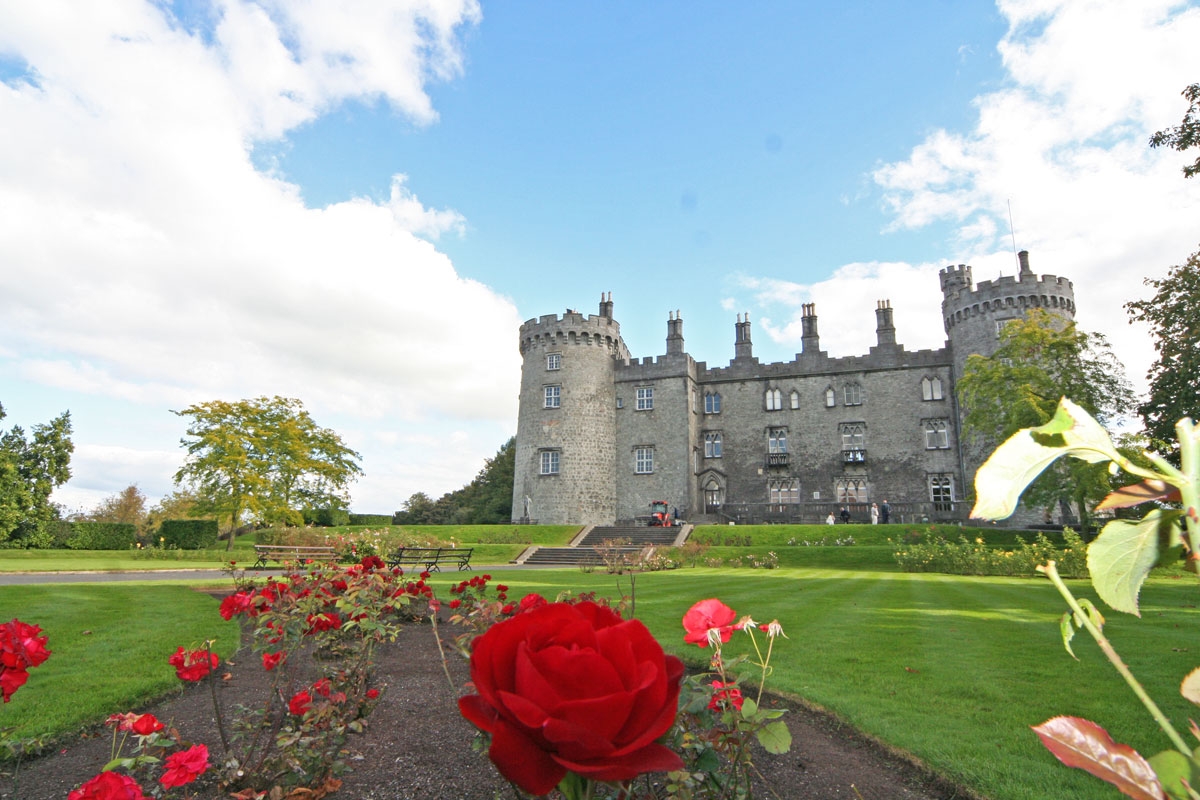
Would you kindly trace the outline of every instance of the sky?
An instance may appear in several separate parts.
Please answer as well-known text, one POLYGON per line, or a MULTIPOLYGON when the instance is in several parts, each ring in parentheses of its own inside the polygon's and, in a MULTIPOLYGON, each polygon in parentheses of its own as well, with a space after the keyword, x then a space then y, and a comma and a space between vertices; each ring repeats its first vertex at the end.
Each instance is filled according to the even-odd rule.
POLYGON ((601 292, 611 292, 624 339, 635 357, 663 354, 668 314, 680 311, 688 352, 715 367, 732 359, 735 316, 748 312, 760 361, 789 361, 800 349, 800 305, 815 302, 823 349, 835 356, 863 354, 875 342, 875 301, 892 301, 898 340, 911 350, 943 346, 938 269, 970 263, 977 281, 1017 272, 1013 247, 1029 250, 1033 271, 1072 279, 1081 328, 1105 333, 1139 391, 1154 355, 1147 330, 1129 324, 1123 303, 1151 294, 1142 282, 1184 261, 1200 244, 1200 180, 1184 180, 1180 167, 1196 156, 1147 147, 1151 132, 1179 124, 1188 105, 1179 93, 1200 76, 1200 3, 1162 0, 927 0, 830 3, 469 0, 107 0, 99 2, 0 0, 0 401, 7 415, 0 427, 37 425, 69 409, 74 427, 73 478, 53 496, 70 511, 85 510, 133 483, 154 501, 172 490, 187 421, 174 413, 196 403, 277 395, 300 398, 319 425, 335 429, 363 457, 351 509, 389 514, 418 490, 435 497, 466 484, 516 429, 520 322, 572 308, 596 314, 601 292))

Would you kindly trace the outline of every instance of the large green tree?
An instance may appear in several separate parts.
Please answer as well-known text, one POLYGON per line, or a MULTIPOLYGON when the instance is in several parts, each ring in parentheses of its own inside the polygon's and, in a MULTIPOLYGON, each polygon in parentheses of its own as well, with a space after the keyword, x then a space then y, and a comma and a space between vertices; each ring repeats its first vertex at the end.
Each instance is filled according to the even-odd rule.
POLYGON ((198 501, 192 512, 201 515, 209 513, 229 519, 230 528, 236 530, 245 519, 270 524, 300 524, 303 508, 345 508, 348 503, 348 486, 361 474, 359 453, 349 448, 335 431, 316 425, 300 400, 275 396, 233 402, 215 401, 194 405, 175 414, 190 419, 186 437, 180 443, 187 451, 187 459, 174 477, 177 484, 188 487, 198 501))
MULTIPOLYGON (((1154 148, 1165 146, 1181 152, 1196 147, 1200 147, 1200 83, 1194 83, 1185 88, 1181 94, 1191 103, 1179 126, 1158 131, 1151 136, 1150 145, 1154 148)), ((1192 164, 1183 166, 1183 175, 1188 178, 1200 174, 1200 156, 1192 164)))
MULTIPOLYGON (((65 412, 47 423, 33 425, 29 439, 21 427, 16 426, 0 435, 0 541, 15 539, 33 542, 48 522, 59 517, 58 508, 49 500, 53 490, 71 479, 70 462, 74 447, 70 437, 72 431, 69 412, 65 412)), ((6 416, 0 405, 0 420, 6 416)))
MULTIPOLYGON (((1133 392, 1121 366, 1102 334, 1080 331, 1072 324, 1037 308, 1023 318, 1008 322, 1000 333, 1000 346, 992 356, 970 355, 958 387, 959 400, 965 411, 965 432, 967 437, 993 445, 1004 441, 1019 430, 1043 425, 1053 416, 1061 397, 1067 396, 1103 424, 1110 426, 1132 408, 1133 392)), ((1060 460, 1027 489, 1021 501, 1031 508, 1073 507, 1082 525, 1088 525, 1091 507, 1111 490, 1107 469, 1082 462, 1060 460)))
POLYGON ((425 492, 414 493, 403 505, 403 509, 397 513, 397 521, 403 524, 493 524, 509 522, 512 517, 512 496, 515 467, 515 438, 509 438, 492 458, 488 458, 480 471, 470 483, 459 489, 445 494, 434 502, 425 492))
POLYGON ((83 520, 99 522, 126 523, 135 525, 140 533, 144 533, 147 527, 148 514, 147 505, 147 498, 136 484, 131 484, 121 491, 106 498, 80 517, 83 520))

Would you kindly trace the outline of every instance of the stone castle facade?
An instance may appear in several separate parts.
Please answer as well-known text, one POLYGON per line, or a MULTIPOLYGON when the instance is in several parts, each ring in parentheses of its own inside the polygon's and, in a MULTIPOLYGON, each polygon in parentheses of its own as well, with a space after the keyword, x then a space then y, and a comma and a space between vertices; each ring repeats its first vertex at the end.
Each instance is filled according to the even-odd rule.
POLYGON ((1075 310, 1072 282, 1052 275, 1033 275, 1027 252, 1021 252, 1019 274, 973 284, 971 266, 949 266, 940 271, 945 346, 934 350, 908 351, 897 341, 890 302, 880 300, 876 309, 877 343, 865 355, 834 358, 821 350, 815 305, 802 308, 802 351, 788 362, 762 363, 753 355, 750 318, 737 315, 733 360, 721 368, 695 361, 684 349, 683 320, 677 311, 669 314, 664 354, 640 359, 630 355, 613 314, 612 294, 602 295, 597 315, 570 312, 527 320, 519 331, 523 361, 515 458, 513 520, 557 524, 613 524, 644 516, 651 501, 665 500, 687 520, 715 522, 818 522, 846 507, 857 521, 867 521, 871 504, 889 501, 893 521, 964 519, 969 508, 963 499, 984 453, 964 443, 955 388, 970 353, 993 354, 1002 325, 1035 307, 1072 321, 1075 310))

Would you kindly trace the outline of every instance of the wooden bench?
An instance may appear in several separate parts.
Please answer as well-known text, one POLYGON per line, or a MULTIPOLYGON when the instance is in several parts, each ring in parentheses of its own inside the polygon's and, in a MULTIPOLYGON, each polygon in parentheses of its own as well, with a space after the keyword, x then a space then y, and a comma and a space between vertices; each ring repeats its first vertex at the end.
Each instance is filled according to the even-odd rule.
POLYGON ((268 560, 281 564, 289 562, 324 561, 332 561, 336 560, 335 548, 328 546, 274 545, 256 545, 254 547, 257 559, 251 569, 266 568, 268 560))
POLYGON ((454 563, 459 571, 471 569, 469 561, 474 548, 424 548, 402 547, 393 552, 388 558, 387 563, 389 567, 394 567, 406 565, 421 565, 429 572, 441 571, 440 563, 454 563))

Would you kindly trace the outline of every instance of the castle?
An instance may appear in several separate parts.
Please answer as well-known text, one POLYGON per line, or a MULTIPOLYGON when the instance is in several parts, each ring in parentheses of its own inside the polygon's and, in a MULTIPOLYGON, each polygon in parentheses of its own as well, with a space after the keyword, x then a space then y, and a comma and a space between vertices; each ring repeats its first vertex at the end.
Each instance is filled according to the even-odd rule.
POLYGON ((1027 251, 1019 253, 1020 273, 973 285, 971 266, 950 266, 939 271, 946 344, 939 349, 910 351, 897 342, 890 301, 879 301, 876 310, 876 343, 866 355, 834 358, 821 350, 815 304, 802 308, 802 351, 789 362, 762 363, 753 355, 750 318, 737 315, 733 359, 723 368, 696 361, 685 351, 682 317, 669 312, 664 355, 631 358, 614 316, 611 294, 602 295, 597 316, 573 312, 530 319, 519 328, 522 364, 513 502, 513 520, 557 524, 612 524, 647 515, 650 502, 663 499, 687 520, 715 522, 819 522, 846 507, 856 521, 867 521, 870 504, 889 502, 892 521, 963 520, 970 508, 962 499, 984 454, 962 441, 962 417, 954 390, 970 353, 993 354, 1003 324, 1037 307, 1070 322, 1075 314, 1073 287, 1068 279, 1031 272, 1027 251))

